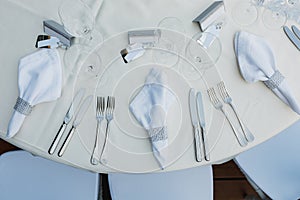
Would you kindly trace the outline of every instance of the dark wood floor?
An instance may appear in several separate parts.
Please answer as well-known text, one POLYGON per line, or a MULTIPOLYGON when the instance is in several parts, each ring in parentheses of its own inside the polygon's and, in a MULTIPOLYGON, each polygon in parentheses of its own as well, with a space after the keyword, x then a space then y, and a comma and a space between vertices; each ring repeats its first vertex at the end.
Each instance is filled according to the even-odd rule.
MULTIPOLYGON (((240 200, 245 199, 246 196, 251 197, 258 197, 256 193, 251 186, 247 181, 245 177, 240 171, 233 161, 228 162, 221 165, 213 165, 214 181, 214 200, 240 200)), ((14 150, 18 150, 18 148, 0 139, 0 155, 5 152, 14 150)), ((108 187, 107 176, 102 174, 103 187, 104 191, 103 194, 104 200, 109 199, 108 187)))

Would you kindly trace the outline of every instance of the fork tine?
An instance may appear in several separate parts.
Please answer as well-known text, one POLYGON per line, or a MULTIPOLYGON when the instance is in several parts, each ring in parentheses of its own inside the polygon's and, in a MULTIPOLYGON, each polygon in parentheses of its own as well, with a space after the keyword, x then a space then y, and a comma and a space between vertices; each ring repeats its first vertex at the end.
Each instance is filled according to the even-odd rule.
POLYGON ((225 84, 222 80, 218 85, 219 90, 223 99, 224 101, 224 99, 229 97, 229 94, 227 90, 226 89, 225 84))
POLYGON ((107 101, 107 113, 111 112, 110 111, 110 103, 111 99, 110 96, 108 96, 107 101))
POLYGON ((102 97, 102 111, 104 114, 105 108, 105 97, 102 97))
POLYGON ((208 90, 208 94, 212 103, 215 105, 216 103, 214 95, 214 89, 213 88, 209 88, 208 90))
POLYGON ((116 109, 115 108, 115 97, 112 97, 113 102, 112 106, 112 110, 116 109))
POLYGON ((96 110, 97 115, 100 110, 100 103, 101 97, 97 96, 97 99, 96 110))

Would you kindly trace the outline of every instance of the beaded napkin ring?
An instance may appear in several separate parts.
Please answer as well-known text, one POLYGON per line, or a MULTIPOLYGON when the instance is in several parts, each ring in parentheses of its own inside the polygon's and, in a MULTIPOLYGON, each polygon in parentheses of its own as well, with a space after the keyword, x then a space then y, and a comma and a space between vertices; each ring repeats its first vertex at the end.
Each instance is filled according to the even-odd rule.
POLYGON ((30 105, 29 102, 28 102, 23 99, 19 97, 17 99, 16 105, 15 103, 14 109, 18 112, 25 115, 29 115, 31 113, 33 106, 30 105))

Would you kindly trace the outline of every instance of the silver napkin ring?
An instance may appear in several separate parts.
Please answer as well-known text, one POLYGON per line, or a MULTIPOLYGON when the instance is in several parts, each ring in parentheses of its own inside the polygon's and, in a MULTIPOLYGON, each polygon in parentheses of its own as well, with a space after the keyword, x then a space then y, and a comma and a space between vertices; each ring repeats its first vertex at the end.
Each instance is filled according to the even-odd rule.
POLYGON ((14 109, 18 112, 25 115, 29 115, 31 112, 33 107, 28 103, 30 102, 28 102, 23 99, 19 97, 17 99, 16 105, 15 103, 14 109))
POLYGON ((152 142, 152 143, 155 142, 165 140, 168 138, 167 131, 167 127, 165 126, 162 127, 152 128, 149 129, 149 135, 152 142))
POLYGON ((277 87, 281 84, 285 77, 278 71, 275 71, 273 75, 268 79, 270 80, 264 81, 264 83, 268 88, 272 90, 276 88, 279 88, 277 87))

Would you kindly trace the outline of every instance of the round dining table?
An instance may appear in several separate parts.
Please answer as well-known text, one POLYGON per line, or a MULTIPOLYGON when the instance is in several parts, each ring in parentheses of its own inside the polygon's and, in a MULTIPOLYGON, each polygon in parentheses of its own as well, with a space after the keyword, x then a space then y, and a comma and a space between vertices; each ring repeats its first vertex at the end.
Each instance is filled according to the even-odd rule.
MULTIPOLYGON (((75 55, 72 61, 66 59, 68 49, 58 48, 62 67, 62 88, 60 98, 54 101, 37 104, 26 118, 19 132, 13 138, 6 138, 7 129, 19 91, 18 86, 18 61, 24 56, 36 51, 35 44, 38 35, 44 34, 43 20, 53 20, 61 24, 58 10, 63 0, 42 1, 36 0, 3 0, 0 4, 0 34, 1 38, 0 53, 1 72, 0 77, 0 138, 10 143, 39 156, 65 164, 99 173, 126 172, 130 173, 163 172, 190 168, 204 165, 221 164, 273 137, 299 119, 298 115, 261 82, 248 83, 241 76, 234 50, 234 37, 236 32, 243 30, 263 37, 270 45, 273 51, 277 67, 287 80, 296 98, 300 101, 300 66, 300 54, 286 36, 282 28, 270 29, 262 21, 262 8, 258 7, 257 19, 250 25, 240 25, 234 17, 234 13, 239 0, 224 0, 225 13, 222 19, 222 25, 218 38, 221 49, 219 59, 202 74, 198 71, 190 72, 190 63, 186 56, 186 47, 189 40, 200 31, 199 24, 192 21, 214 1, 190 0, 186 1, 178 0, 104 0, 100 5, 99 0, 86 0, 91 7, 95 18, 95 30, 101 37, 101 41, 91 48, 88 55, 79 57, 75 55), (150 141, 146 131, 135 119, 129 109, 130 102, 143 86, 148 73, 153 68, 161 68, 168 75, 168 85, 175 94, 175 99, 169 110, 167 119, 168 137, 168 151, 166 168, 161 169, 153 155, 150 141), (148 48, 142 57, 125 64, 120 53, 128 44, 128 31, 172 28, 172 23, 167 27, 163 27, 160 22, 164 19, 176 19, 180 26, 171 31, 170 38, 180 36, 176 43, 182 53, 174 63, 164 63, 164 56, 171 56, 157 49, 148 48), (93 100, 62 156, 58 156, 56 151, 50 156, 48 150, 56 135, 75 94, 81 88, 85 88, 85 96, 92 95, 93 100), (211 105, 207 90, 213 86, 217 92, 217 83, 223 81, 243 122, 256 138, 245 147, 240 146, 229 124, 222 113, 211 105), (106 146, 106 162, 95 165, 90 163, 96 136, 96 96, 115 96, 114 118, 111 123, 106 146), (189 93, 190 87, 202 92, 206 123, 210 159, 197 162, 195 158, 194 135, 189 106, 189 93), (100 72, 96 75, 90 74, 83 68, 95 55, 99 57, 100 72)), ((99 144, 101 150, 105 142, 105 119, 100 127, 99 144)), ((59 145, 60 147, 72 125, 70 121, 59 145)), ((235 115, 225 103, 224 108, 233 119, 235 115)), ((290 26, 296 22, 287 19, 286 25, 290 26)))

